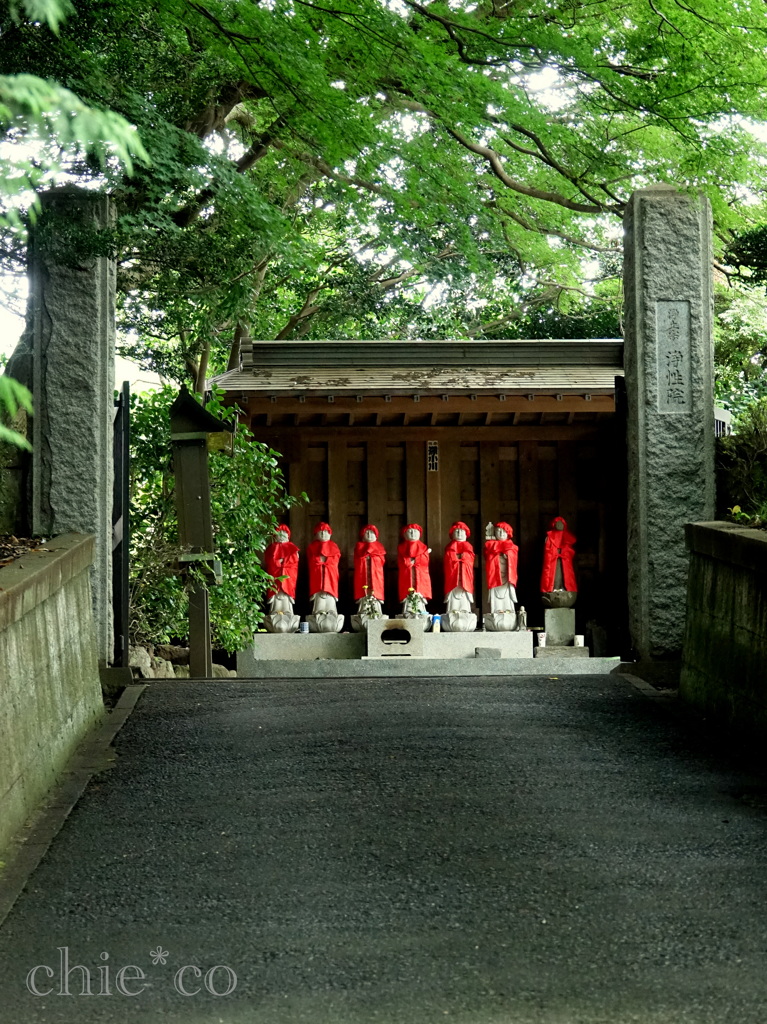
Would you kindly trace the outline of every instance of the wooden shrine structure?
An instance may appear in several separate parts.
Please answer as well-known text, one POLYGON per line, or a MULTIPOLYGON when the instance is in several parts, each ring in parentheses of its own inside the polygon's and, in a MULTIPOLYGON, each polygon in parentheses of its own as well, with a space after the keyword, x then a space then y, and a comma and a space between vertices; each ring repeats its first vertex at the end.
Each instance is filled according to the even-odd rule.
MULTIPOLYGON (((543 622, 538 592, 544 534, 552 517, 562 514, 577 536, 579 631, 593 618, 616 636, 625 630, 626 550, 625 417, 616 411, 616 377, 619 394, 623 369, 622 340, 514 341, 320 341, 248 342, 242 346, 240 366, 213 379, 240 408, 256 439, 278 450, 290 493, 306 492, 310 503, 290 510, 291 539, 304 551, 318 522, 328 520, 342 553, 339 611, 352 613, 352 552, 362 526, 375 522, 387 552, 385 612, 396 614, 396 549, 404 524, 420 522, 430 548, 434 598, 428 610, 442 611, 442 556, 451 523, 459 519, 469 525, 478 559, 475 595, 480 613, 486 605, 482 555, 485 523, 503 520, 511 524, 520 549, 518 598, 527 607, 529 623, 543 622)), ((305 562, 303 558, 295 610, 304 615, 309 609, 305 562)))

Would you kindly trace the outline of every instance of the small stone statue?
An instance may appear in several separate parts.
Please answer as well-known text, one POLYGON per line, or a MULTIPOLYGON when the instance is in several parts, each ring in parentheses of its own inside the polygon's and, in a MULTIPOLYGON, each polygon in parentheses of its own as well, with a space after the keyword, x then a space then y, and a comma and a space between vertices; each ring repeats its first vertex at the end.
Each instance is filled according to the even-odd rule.
POLYGON ((329 524, 320 522, 314 530, 315 539, 309 544, 307 551, 309 574, 309 591, 313 604, 312 614, 307 616, 310 632, 340 632, 343 625, 344 616, 337 613, 337 600, 338 596, 340 549, 331 539, 332 530, 329 524))
POLYGON ((356 632, 366 630, 370 619, 385 618, 382 613, 382 603, 384 599, 384 569, 386 554, 385 549, 378 539, 379 531, 375 525, 367 524, 360 532, 360 540, 356 543, 354 551, 354 597, 357 602, 357 614, 351 617, 352 628, 356 632))
POLYGON ((421 541, 422 529, 418 524, 413 523, 404 527, 401 532, 402 541, 398 546, 398 596, 403 605, 403 617, 408 618, 427 617, 426 603, 432 596, 431 580, 429 574, 429 556, 432 550, 421 541))
POLYGON ((290 529, 286 524, 280 524, 274 531, 274 540, 264 551, 264 565, 267 572, 275 578, 275 584, 268 590, 269 614, 264 617, 264 625, 267 631, 273 633, 295 633, 299 627, 299 616, 294 613, 299 557, 299 548, 290 541, 290 529))
POLYGON ((484 617, 485 628, 489 631, 509 631, 519 628, 515 606, 517 598, 515 588, 517 582, 518 548, 513 541, 513 529, 508 523, 502 521, 494 524, 488 522, 485 533, 486 538, 484 548, 486 577, 488 589, 489 611, 484 617))
POLYGON ((457 521, 450 528, 450 541, 445 549, 444 564, 446 612, 442 619, 442 629, 449 632, 466 632, 476 630, 477 616, 472 609, 474 594, 474 567, 475 555, 473 547, 468 540, 471 531, 465 523, 457 521))
POLYGON ((577 587, 574 564, 576 536, 568 530, 566 521, 559 515, 552 520, 544 542, 543 563, 540 587, 543 605, 548 608, 571 608, 575 603, 577 596, 577 587))

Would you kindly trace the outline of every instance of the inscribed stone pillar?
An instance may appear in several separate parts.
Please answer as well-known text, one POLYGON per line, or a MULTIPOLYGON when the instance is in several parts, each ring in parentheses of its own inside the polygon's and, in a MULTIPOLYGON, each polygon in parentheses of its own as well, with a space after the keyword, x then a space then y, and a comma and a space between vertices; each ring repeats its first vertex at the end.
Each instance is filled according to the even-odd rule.
POLYGON ((111 663, 113 651, 112 590, 112 529, 115 297, 115 263, 107 258, 80 260, 68 267, 57 253, 56 239, 69 231, 95 231, 108 227, 112 215, 108 198, 72 188, 62 188, 44 195, 40 231, 30 247, 30 293, 27 334, 32 350, 32 388, 35 411, 33 419, 32 524, 34 533, 50 536, 72 531, 95 534, 95 561, 91 576, 99 660, 111 663))
POLYGON ((683 637, 688 561, 684 538, 684 523, 714 519, 713 363, 710 207, 706 198, 681 194, 669 185, 640 190, 632 196, 625 213, 625 368, 628 405, 628 571, 630 626, 633 644, 641 659, 674 659, 680 657, 683 637))

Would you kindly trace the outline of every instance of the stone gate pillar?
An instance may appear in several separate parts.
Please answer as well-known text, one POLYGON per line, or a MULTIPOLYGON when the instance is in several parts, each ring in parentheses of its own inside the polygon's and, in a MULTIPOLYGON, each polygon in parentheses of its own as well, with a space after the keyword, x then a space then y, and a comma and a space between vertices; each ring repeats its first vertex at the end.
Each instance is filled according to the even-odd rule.
MULTIPOLYGON (((31 517, 34 534, 49 536, 71 531, 95 534, 95 557, 92 580, 98 659, 103 663, 112 662, 113 648, 112 590, 112 525, 115 305, 115 263, 105 257, 65 267, 42 235, 32 242, 30 257, 30 295, 26 340, 32 354, 31 385, 34 400, 31 517)), ((44 195, 41 223, 58 223, 57 231, 106 228, 111 221, 110 200, 78 189, 62 188, 44 195)))
POLYGON ((628 554, 629 620, 632 642, 641 659, 677 659, 681 653, 684 624, 688 560, 684 538, 685 522, 712 520, 714 515, 713 356, 712 330, 711 217, 708 199, 681 194, 671 186, 659 186, 635 192, 625 213, 625 367, 628 408, 628 554))

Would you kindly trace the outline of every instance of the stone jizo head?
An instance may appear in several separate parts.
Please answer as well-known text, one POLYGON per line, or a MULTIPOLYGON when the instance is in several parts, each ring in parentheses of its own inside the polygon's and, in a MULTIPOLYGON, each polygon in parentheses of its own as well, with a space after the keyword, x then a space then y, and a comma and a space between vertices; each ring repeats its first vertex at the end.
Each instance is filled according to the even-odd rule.
POLYGON ((466 541, 470 535, 471 532, 467 524, 461 521, 457 521, 450 527, 450 535, 452 539, 459 542, 466 541))
POLYGON ((502 521, 496 523, 494 527, 494 535, 496 540, 502 540, 511 539, 513 536, 513 528, 507 523, 502 521))
POLYGON ((317 540, 322 541, 329 541, 332 535, 332 529, 328 523, 321 522, 314 528, 314 535, 317 540))

